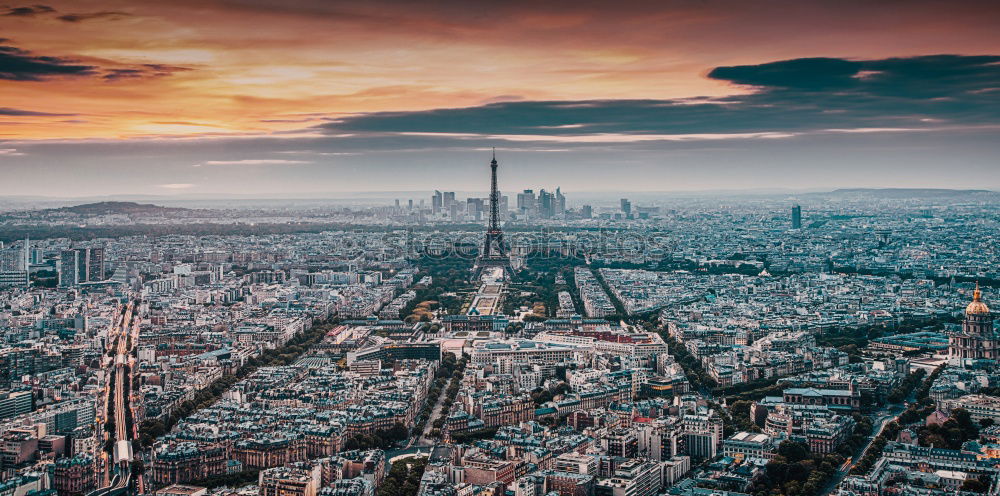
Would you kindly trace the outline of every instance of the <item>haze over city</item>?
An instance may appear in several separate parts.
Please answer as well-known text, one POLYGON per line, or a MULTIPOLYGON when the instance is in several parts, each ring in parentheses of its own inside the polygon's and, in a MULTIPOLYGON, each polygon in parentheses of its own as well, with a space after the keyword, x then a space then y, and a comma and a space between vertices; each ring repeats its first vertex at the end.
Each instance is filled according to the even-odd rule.
POLYGON ((514 191, 534 183, 557 184, 572 191, 828 190, 843 187, 999 188, 1000 40, 996 27, 1000 6, 990 1, 836 2, 767 1, 573 2, 452 2, 202 1, 142 2, 82 0, 0 5, 0 195, 74 197, 128 195, 313 197, 363 191, 428 191, 438 188, 484 192, 482 176, 490 147, 497 147, 505 167, 500 189, 514 191))

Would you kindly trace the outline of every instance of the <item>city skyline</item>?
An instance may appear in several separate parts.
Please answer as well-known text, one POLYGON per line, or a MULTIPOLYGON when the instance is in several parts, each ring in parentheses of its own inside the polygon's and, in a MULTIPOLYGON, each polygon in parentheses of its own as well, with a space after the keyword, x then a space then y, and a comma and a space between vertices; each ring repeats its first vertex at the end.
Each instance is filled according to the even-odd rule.
POLYGON ((0 6, 0 483, 8 496, 1000 496, 1000 29, 1000 3, 983 0, 625 0, 478 1, 440 0, 9 0, 0 6))
POLYGON ((1000 124, 1000 41, 993 24, 1000 7, 990 2, 824 3, 666 2, 508 4, 491 6, 454 2, 249 2, 171 2, 170 6, 106 0, 12 4, 0 8, 0 164, 7 178, 0 186, 0 196, 84 197, 142 195, 188 197, 219 195, 286 197, 377 191, 481 191, 490 147, 496 147, 505 171, 499 189, 510 192, 532 184, 562 185, 565 190, 615 192, 679 192, 741 190, 827 191, 847 187, 924 187, 1000 189, 995 169, 1000 150, 994 137, 1000 124))

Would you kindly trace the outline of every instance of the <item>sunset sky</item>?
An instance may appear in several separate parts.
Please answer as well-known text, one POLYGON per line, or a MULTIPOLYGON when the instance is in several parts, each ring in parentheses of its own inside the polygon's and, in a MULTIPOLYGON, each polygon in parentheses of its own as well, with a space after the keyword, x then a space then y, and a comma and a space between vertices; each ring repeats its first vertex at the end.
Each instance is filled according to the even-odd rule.
POLYGON ((519 1, 497 2, 447 1, 63 1, 5 4, 0 4, 0 195, 90 196, 123 194, 317 196, 333 192, 485 189, 489 147, 496 146, 502 166, 501 188, 561 187, 565 190, 678 191, 756 188, 831 189, 842 186, 1000 188, 1000 2, 942 1, 519 1))

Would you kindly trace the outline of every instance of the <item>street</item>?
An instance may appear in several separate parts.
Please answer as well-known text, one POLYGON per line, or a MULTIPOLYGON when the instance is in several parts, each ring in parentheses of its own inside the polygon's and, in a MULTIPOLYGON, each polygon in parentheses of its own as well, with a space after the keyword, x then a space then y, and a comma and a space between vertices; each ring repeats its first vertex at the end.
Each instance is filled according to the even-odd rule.
POLYGON ((883 410, 883 413, 873 418, 873 428, 872 433, 863 447, 853 454, 850 464, 845 467, 841 467, 825 488, 818 494, 823 495, 831 493, 846 477, 852 469, 878 436, 882 433, 886 425, 895 420, 906 409, 901 405, 896 405, 887 410, 883 410))

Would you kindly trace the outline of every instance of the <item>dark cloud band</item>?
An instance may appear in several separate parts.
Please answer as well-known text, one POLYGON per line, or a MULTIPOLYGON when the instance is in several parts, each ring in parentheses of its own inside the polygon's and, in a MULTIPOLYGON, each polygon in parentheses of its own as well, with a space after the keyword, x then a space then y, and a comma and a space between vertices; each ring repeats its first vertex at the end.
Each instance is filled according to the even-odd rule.
POLYGON ((14 108, 4 107, 0 107, 0 116, 61 116, 59 117, 76 115, 78 114, 56 113, 40 112, 14 108))
POLYGON ((50 6, 37 4, 35 5, 14 7, 10 7, 3 13, 0 16, 7 17, 33 17, 42 14, 54 13, 56 10, 50 6))
POLYGON ((176 73, 190 70, 189 68, 163 64, 142 64, 103 68, 93 65, 88 65, 66 58, 47 56, 40 56, 12 46, 0 46, 0 80, 25 81, 42 81, 56 77, 77 76, 97 76, 106 81, 115 81, 125 79, 144 79, 170 76, 176 73))
POLYGON ((381 112, 346 117, 319 127, 334 133, 356 132, 379 133, 469 133, 491 135, 565 136, 610 133, 631 134, 666 134, 788 132, 829 129, 892 128, 924 128, 944 121, 952 125, 1000 124, 1000 56, 942 55, 859 61, 830 58, 806 58, 755 65, 715 68, 708 77, 741 85, 753 85, 754 93, 717 99, 655 100, 535 101, 502 102, 476 107, 409 112, 381 112))
POLYGON ((65 22, 76 23, 93 20, 102 19, 116 20, 121 18, 131 16, 127 13, 118 11, 99 11, 101 12, 83 13, 74 13, 58 16, 57 19, 65 22))
POLYGON ((96 74, 96 67, 82 64, 66 59, 48 56, 38 56, 11 46, 0 46, 0 79, 19 81, 39 81, 50 77, 63 76, 78 76, 96 74))

